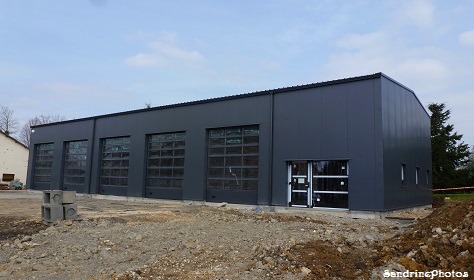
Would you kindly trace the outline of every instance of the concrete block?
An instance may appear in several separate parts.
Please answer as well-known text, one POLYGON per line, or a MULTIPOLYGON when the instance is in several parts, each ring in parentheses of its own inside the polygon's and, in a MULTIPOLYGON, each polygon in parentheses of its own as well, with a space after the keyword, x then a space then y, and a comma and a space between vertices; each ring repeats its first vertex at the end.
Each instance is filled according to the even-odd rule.
POLYGON ((72 204, 76 202, 76 191, 62 191, 62 204, 72 204))
POLYGON ((42 218, 43 222, 47 222, 48 223, 53 222, 59 220, 63 220, 64 218, 63 206, 51 205, 43 205, 41 206, 42 218))
POLYGON ((76 219, 78 214, 77 213, 77 204, 75 203, 71 204, 65 204, 63 205, 64 213, 64 219, 68 220, 75 219, 76 219))
POLYGON ((60 190, 46 190, 48 191, 43 191, 43 204, 55 205, 58 206, 62 205, 62 191, 60 190))

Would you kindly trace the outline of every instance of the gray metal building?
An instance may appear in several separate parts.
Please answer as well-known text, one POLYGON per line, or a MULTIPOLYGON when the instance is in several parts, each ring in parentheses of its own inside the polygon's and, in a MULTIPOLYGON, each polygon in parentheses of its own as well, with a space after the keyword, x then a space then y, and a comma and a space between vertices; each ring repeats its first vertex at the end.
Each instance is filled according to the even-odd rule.
POLYGON ((59 189, 95 194, 281 206, 335 208, 380 211, 430 204, 432 200, 430 125, 429 116, 413 91, 381 73, 371 75, 186 103, 99 116, 32 127, 27 186, 34 190, 59 189))

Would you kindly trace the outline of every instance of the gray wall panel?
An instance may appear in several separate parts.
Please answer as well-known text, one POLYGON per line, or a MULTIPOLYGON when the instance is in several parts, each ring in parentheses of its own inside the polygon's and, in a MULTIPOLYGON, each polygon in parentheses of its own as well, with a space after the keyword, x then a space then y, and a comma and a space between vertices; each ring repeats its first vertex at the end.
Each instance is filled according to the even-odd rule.
POLYGON ((120 195, 135 196, 145 196, 147 134, 186 131, 186 145, 184 183, 182 189, 162 190, 152 196, 191 200, 205 200, 215 196, 210 200, 269 205, 286 205, 288 188, 287 175, 287 160, 326 160, 349 159, 349 208, 355 210, 385 210, 431 203, 431 172, 426 185, 426 170, 431 170, 430 124, 428 116, 413 92, 382 74, 368 76, 286 89, 280 89, 237 97, 107 115, 37 127, 32 135, 27 184, 33 183, 34 144, 54 142, 53 177, 51 188, 56 189, 61 187, 65 141, 88 140, 88 150, 85 192, 97 193, 99 189, 101 139, 113 137, 130 136, 129 187, 121 191, 120 195), (247 192, 243 191, 232 192, 223 190, 206 192, 207 175, 208 129, 249 125, 259 124, 260 130, 259 167, 259 180, 258 191, 247 192), (406 163, 407 188, 401 188, 401 163, 406 163), (420 167, 419 186, 415 184, 415 169, 420 167))
POLYGON ((288 186, 287 177, 287 171, 286 160, 295 158, 298 154, 299 149, 298 146, 299 132, 298 125, 298 110, 299 102, 297 97, 295 97, 296 93, 282 93, 274 95, 273 148, 273 163, 272 167, 273 171, 272 188, 272 205, 287 205, 287 190, 288 186))
MULTIPOLYGON (((60 179, 61 171, 60 167, 63 159, 63 147, 65 139, 76 140, 89 139, 89 150, 95 152, 88 157, 91 165, 91 181, 86 188, 92 193, 99 193, 99 182, 101 139, 116 137, 130 136, 131 140, 130 147, 129 184, 125 195, 139 197, 145 195, 146 154, 146 135, 160 133, 186 131, 186 145, 184 186, 182 190, 182 196, 176 199, 204 200, 206 196, 207 144, 207 130, 213 128, 260 124, 260 153, 259 184, 258 203, 269 204, 270 164, 270 121, 271 117, 270 104, 270 96, 261 95, 252 97, 197 104, 190 106, 175 107, 156 110, 143 110, 138 112, 108 116, 102 116, 95 119, 95 135, 92 135, 94 119, 74 121, 52 126, 37 127, 37 132, 32 139, 32 143, 55 142, 53 185, 58 186, 60 179)), ((224 192, 219 192, 219 199, 230 202, 232 198, 231 193, 227 198, 224 192)), ((168 196, 178 193, 173 189, 168 196)), ((257 192, 252 192, 253 197, 257 192)))
POLYGON ((379 116, 381 103, 375 104, 375 98, 381 94, 376 92, 374 84, 379 83, 377 79, 360 81, 346 84, 330 85, 315 89, 302 90, 297 92, 282 93, 275 95, 275 119, 274 124, 273 205, 286 205, 288 184, 286 160, 310 160, 349 159, 350 169, 349 184, 350 188, 349 205, 351 209, 372 210, 381 208, 382 203, 376 202, 375 198, 379 197, 383 198, 383 185, 376 185, 376 176, 378 168, 375 163, 377 158, 381 161, 381 144, 377 146, 377 137, 381 136, 381 122, 376 121, 376 109, 379 116))
POLYGON ((376 167, 375 170, 375 194, 374 209, 384 209, 384 168, 383 170, 384 162, 384 156, 385 156, 383 148, 384 142, 383 112, 382 93, 382 84, 380 79, 373 81, 374 97, 374 115, 375 145, 374 144, 375 154, 374 163, 376 167))
POLYGON ((322 129, 321 133, 322 139, 322 158, 347 158, 347 154, 348 150, 347 146, 348 136, 347 131, 348 127, 347 108, 347 98, 348 84, 341 84, 337 85, 322 88, 322 98, 321 102, 322 120, 322 129))
POLYGON ((323 137, 322 130, 322 119, 323 113, 322 106, 323 108, 322 100, 321 88, 300 91, 297 95, 298 105, 298 124, 292 124, 298 128, 298 151, 295 158, 304 158, 308 159, 323 158, 323 146, 322 141, 323 137))
POLYGON ((384 183, 385 187, 384 202, 384 210, 396 209, 411 206, 423 205, 431 203, 431 184, 427 185, 425 178, 427 169, 431 169, 431 149, 429 141, 429 135, 430 121, 428 115, 413 92, 401 86, 395 82, 384 77, 382 80, 383 111, 384 137, 384 183), (401 179, 401 167, 402 163, 406 164, 406 169, 405 176, 406 186, 402 186, 401 179), (416 171, 416 167, 419 167, 419 185, 415 184, 416 171), (426 140, 421 139, 422 134, 426 140), (395 125, 395 129, 391 128, 395 125))
POLYGON ((376 176, 378 169, 376 164, 377 154, 377 145, 378 137, 376 128, 380 125, 376 120, 376 109, 380 106, 375 97, 380 94, 374 90, 374 84, 378 84, 380 80, 373 80, 361 82, 353 83, 347 93, 347 113, 348 150, 347 157, 350 158, 349 165, 349 208, 361 210, 373 210, 381 206, 376 204, 379 193, 382 193, 381 186, 376 184, 376 176))

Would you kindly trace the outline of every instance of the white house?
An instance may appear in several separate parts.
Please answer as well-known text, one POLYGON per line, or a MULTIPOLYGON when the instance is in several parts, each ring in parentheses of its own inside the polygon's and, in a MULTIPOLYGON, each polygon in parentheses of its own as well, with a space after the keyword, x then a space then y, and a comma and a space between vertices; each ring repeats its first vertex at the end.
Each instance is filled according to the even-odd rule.
POLYGON ((28 162, 29 151, 27 147, 15 139, 0 131, 0 184, 7 184, 12 181, 17 179, 24 184, 26 183, 26 178, 28 162))

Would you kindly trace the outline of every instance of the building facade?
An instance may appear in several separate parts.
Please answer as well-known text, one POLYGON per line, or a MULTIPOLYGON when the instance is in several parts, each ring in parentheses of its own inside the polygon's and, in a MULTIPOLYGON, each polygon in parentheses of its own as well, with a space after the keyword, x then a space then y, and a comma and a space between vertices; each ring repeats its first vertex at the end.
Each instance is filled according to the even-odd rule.
POLYGON ((10 136, 0 131, 0 184, 8 185, 10 183, 16 180, 18 180, 24 184, 26 181, 28 164, 29 150, 26 146, 10 136))
POLYGON ((28 186, 33 190, 60 189, 94 194, 282 206, 334 208, 381 211, 431 204, 431 153, 429 116, 413 91, 381 73, 371 75, 186 103, 99 116, 33 127, 31 138, 28 186))

